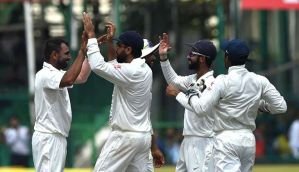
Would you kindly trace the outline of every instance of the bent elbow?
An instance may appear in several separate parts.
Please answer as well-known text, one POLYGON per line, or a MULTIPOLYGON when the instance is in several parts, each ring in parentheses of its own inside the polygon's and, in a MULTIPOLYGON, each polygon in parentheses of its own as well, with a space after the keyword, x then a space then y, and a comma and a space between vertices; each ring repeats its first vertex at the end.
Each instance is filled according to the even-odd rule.
POLYGON ((287 105, 285 100, 283 100, 283 102, 279 105, 281 106, 277 107, 276 112, 275 110, 274 114, 281 114, 286 112, 287 110, 287 105))
POLYGON ((97 65, 93 64, 90 63, 90 67, 92 71, 93 71, 97 69, 97 65))
POLYGON ((59 87, 61 88, 71 86, 73 85, 75 81, 71 79, 66 79, 68 80, 64 80, 61 82, 60 83, 59 87))

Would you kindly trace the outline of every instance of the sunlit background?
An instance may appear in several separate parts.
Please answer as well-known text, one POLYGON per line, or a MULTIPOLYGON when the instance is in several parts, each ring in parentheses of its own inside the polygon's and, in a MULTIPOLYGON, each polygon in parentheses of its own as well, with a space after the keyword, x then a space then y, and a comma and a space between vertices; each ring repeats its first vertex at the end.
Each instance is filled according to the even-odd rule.
MULTIPOLYGON (((285 98, 288 104, 288 112, 280 115, 260 114, 256 120, 257 128, 255 132, 257 144, 256 164, 299 164, 299 160, 293 156, 289 144, 289 132, 291 124, 299 117, 299 68, 298 64, 299 54, 299 11, 299 0, 293 0, 34 0, 30 1, 16 0, 0 0, 0 126, 2 134, 10 125, 11 116, 17 116, 21 125, 27 126, 30 131, 30 140, 33 129, 31 121, 33 116, 34 75, 42 66, 42 58, 43 44, 48 38, 57 37, 62 37, 69 42, 73 58, 77 55, 80 43, 80 36, 82 32, 82 12, 86 11, 92 16, 98 37, 105 32, 105 22, 112 21, 116 24, 118 34, 127 30, 136 30, 155 44, 159 41, 159 36, 164 32, 169 34, 172 47, 170 54, 170 60, 177 73, 181 75, 186 75, 192 73, 188 69, 186 57, 189 48, 183 44, 194 42, 201 39, 211 39, 218 48, 218 55, 213 67, 216 74, 226 73, 223 62, 223 54, 219 49, 219 45, 222 40, 236 38, 244 39, 249 45, 251 49, 250 61, 247 65, 248 69, 257 73, 265 75, 275 86, 285 98)), ((92 73, 85 85, 77 85, 69 91, 72 105, 73 119, 70 134, 68 141, 67 168, 92 168, 103 144, 110 131, 107 125, 113 85, 92 73)), ((179 147, 182 140, 183 114, 183 108, 172 98, 166 97, 165 92, 166 84, 158 60, 153 69, 154 77, 151 117, 160 148, 166 156, 167 165, 174 166, 177 160, 179 147)), ((6 167, 11 166, 10 155, 11 151, 3 134, 0 139, 0 166, 6 167)), ((29 167, 33 166, 32 157, 30 152, 29 167)), ((106 55, 106 49, 105 45, 101 47, 106 55)), ((28 146, 31 152, 31 140, 28 146)))

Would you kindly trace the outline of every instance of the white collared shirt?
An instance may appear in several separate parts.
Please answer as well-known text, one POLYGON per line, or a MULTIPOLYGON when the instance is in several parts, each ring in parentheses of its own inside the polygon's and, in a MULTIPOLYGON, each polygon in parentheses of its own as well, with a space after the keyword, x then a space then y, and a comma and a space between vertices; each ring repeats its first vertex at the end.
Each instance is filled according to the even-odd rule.
POLYGON ((88 50, 87 52, 89 63, 93 72, 114 84, 114 88, 112 96, 112 101, 110 113, 110 124, 113 129, 118 129, 128 131, 147 132, 151 132, 152 128, 150 118, 150 111, 152 96, 152 72, 148 65, 146 64, 144 59, 136 58, 131 63, 127 63, 105 62, 103 57, 100 52, 96 38, 88 39, 88 45, 87 43, 88 50))
MULTIPOLYGON (((182 99, 186 99, 186 98, 185 94, 181 92, 176 98, 178 102, 179 102, 185 107, 184 118, 184 122, 183 135, 186 136, 212 137, 214 135, 213 128, 213 117, 211 113, 212 112, 207 112, 208 114, 204 116, 197 116, 191 108, 186 102, 182 103, 182 99)), ((208 88, 209 88, 214 80, 213 71, 210 71, 201 76, 198 80, 197 78, 197 74, 190 75, 186 76, 181 76, 177 75, 171 66, 168 60, 166 61, 161 63, 163 74, 168 84, 171 84, 178 88, 182 91, 187 91, 188 87, 193 83, 198 82, 203 79, 204 80, 207 87, 208 88)))
POLYGON ((220 75, 216 78, 212 88, 205 91, 200 98, 193 96, 190 100, 191 106, 198 115, 206 115, 206 111, 212 110, 215 120, 214 132, 217 132, 225 130, 231 130, 248 129, 253 130, 256 128, 255 121, 259 107, 262 106, 267 106, 260 108, 266 109, 273 114, 286 112, 287 106, 285 100, 271 83, 263 76, 248 71, 243 64, 239 66, 233 66, 229 68, 227 75, 220 75), (265 103, 260 104, 261 99, 265 103))
POLYGON ((44 62, 41 70, 37 72, 35 79, 35 99, 34 97, 35 106, 36 122, 35 120, 34 130, 37 131, 47 133, 55 133, 60 134, 66 137, 68 136, 70 128, 72 117, 71 105, 69 96, 68 91, 66 87, 62 88, 59 88, 60 82, 65 72, 65 71, 57 69, 48 63, 44 62))

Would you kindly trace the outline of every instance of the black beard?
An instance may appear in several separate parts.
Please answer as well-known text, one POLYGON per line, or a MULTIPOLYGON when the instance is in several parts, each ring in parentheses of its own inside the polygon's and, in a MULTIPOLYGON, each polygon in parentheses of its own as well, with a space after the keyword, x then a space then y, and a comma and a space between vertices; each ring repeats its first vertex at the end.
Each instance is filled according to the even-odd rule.
POLYGON ((188 68, 191 70, 196 70, 198 66, 198 62, 194 62, 196 63, 192 63, 188 65, 188 68))
POLYGON ((124 54, 118 54, 116 59, 118 63, 125 63, 126 61, 126 55, 124 54))
POLYGON ((116 59, 118 63, 124 63, 125 61, 125 59, 123 58, 118 58, 116 59))
POLYGON ((57 64, 58 69, 64 69, 68 67, 68 65, 67 61, 58 61, 57 64))

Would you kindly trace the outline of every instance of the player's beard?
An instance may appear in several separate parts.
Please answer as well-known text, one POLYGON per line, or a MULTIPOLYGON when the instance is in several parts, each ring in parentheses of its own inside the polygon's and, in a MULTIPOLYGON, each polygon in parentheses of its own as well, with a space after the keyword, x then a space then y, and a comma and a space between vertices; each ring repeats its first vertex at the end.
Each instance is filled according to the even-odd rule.
POLYGON ((189 63, 188 68, 191 70, 196 70, 198 68, 199 64, 199 58, 197 58, 196 61, 191 61, 193 60, 189 59, 189 63))
POLYGON ((123 51, 121 53, 117 54, 117 58, 116 59, 118 63, 125 63, 127 58, 127 54, 123 51))
POLYGON ((68 61, 70 60, 66 59, 60 59, 57 61, 57 65, 59 69, 63 69, 67 68, 68 64, 68 61))

